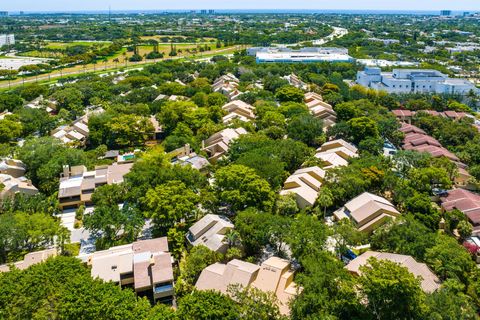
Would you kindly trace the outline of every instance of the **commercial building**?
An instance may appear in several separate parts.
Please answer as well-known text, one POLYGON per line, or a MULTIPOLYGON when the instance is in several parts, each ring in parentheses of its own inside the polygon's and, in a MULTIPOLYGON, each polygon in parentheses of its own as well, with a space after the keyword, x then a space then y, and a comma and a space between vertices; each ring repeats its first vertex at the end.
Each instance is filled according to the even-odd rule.
POLYGON ((306 105, 314 117, 318 118, 322 120, 324 124, 324 128, 327 128, 331 126, 336 123, 336 113, 331 105, 323 101, 323 97, 319 94, 313 92, 309 92, 305 94, 304 99, 306 105))
POLYGON ((299 63, 322 62, 352 62, 355 60, 350 56, 348 54, 348 50, 343 48, 312 47, 301 48, 297 50, 286 48, 269 47, 269 48, 250 48, 247 53, 252 56, 255 53, 257 63, 299 63))
POLYGON ((447 212, 456 209, 463 212, 473 226, 473 235, 480 235, 480 195, 463 189, 455 189, 449 191, 445 194, 440 197, 442 209, 447 212))
POLYGON ((371 232, 383 224, 389 219, 400 216, 400 212, 396 209, 394 205, 384 198, 367 192, 365 192, 348 202, 341 208, 334 212, 334 216, 336 220, 346 219, 350 219, 359 231, 371 232))
POLYGON ((222 108, 227 114, 222 120, 225 125, 231 122, 236 119, 244 122, 248 122, 255 119, 254 107, 240 100, 234 100, 224 105, 222 108))
POLYGON ((243 128, 237 128, 235 129, 231 128, 227 128, 213 135, 206 140, 202 141, 202 151, 206 151, 209 156, 209 162, 216 162, 220 158, 228 151, 230 143, 241 135, 248 132, 243 128))
POLYGON ((321 147, 317 149, 315 157, 323 161, 323 169, 327 169, 326 170, 340 166, 344 166, 348 165, 348 159, 354 157, 358 157, 358 151, 356 147, 342 139, 338 139, 324 143, 321 147))
POLYGON ((8 11, 0 11, 0 17, 7 17, 9 15, 8 11))
POLYGON ((314 205, 318 195, 318 193, 325 177, 325 172, 326 171, 314 165, 313 167, 303 168, 296 171, 289 177, 285 180, 283 188, 280 192, 281 195, 286 195, 291 193, 295 194, 296 201, 299 208, 303 208, 314 205))
POLYGON ((10 46, 15 44, 15 38, 14 34, 0 34, 0 47, 6 46, 10 46))
POLYGON ((228 244, 224 240, 228 231, 232 230, 235 227, 227 217, 213 214, 207 214, 189 228, 189 231, 186 236, 188 242, 194 246, 203 245, 207 247, 211 250, 225 254, 228 248, 228 244))
POLYGON ((87 169, 84 165, 70 167, 66 164, 63 168, 63 172, 60 178, 59 193, 58 191, 59 205, 62 210, 65 209, 76 208, 81 205, 91 205, 91 198, 93 193, 97 187, 108 184, 117 184, 123 182, 123 177, 129 172, 133 165, 133 163, 127 163, 119 164, 115 163, 112 165, 98 166, 92 171, 87 171, 87 169))
POLYGON ((99 278, 105 281, 111 281, 118 284, 123 287, 132 287, 139 296, 144 296, 149 298, 154 302, 171 303, 174 296, 172 258, 169 252, 167 237, 153 239, 137 241, 131 244, 113 247, 107 250, 95 252, 89 256, 87 262, 91 267, 91 274, 93 278, 99 278))
POLYGON ((416 277, 421 277, 421 287, 424 292, 428 293, 432 293, 441 287, 441 282, 437 276, 431 271, 425 263, 418 263, 412 256, 389 253, 370 251, 368 251, 352 260, 346 267, 349 272, 357 276, 361 275, 360 267, 364 266, 368 266, 368 259, 375 258, 378 260, 387 260, 398 264, 408 269, 408 271, 416 277))
POLYGON ((450 78, 446 75, 436 70, 420 69, 393 69, 393 72, 381 72, 381 68, 368 67, 361 71, 357 71, 357 78, 356 82, 361 85, 373 89, 386 91, 389 93, 428 93, 455 94, 466 95, 472 90, 475 92, 480 92, 480 89, 476 88, 474 84, 467 80, 463 79, 456 79, 450 78))
POLYGON ((281 313, 285 315, 289 314, 289 301, 294 298, 298 291, 297 285, 293 282, 294 272, 290 270, 290 263, 286 260, 276 257, 271 257, 260 266, 235 259, 226 264, 216 263, 205 268, 202 272, 195 286, 200 290, 215 290, 227 294, 227 290, 230 285, 239 285, 243 287, 251 286, 265 292, 273 292, 277 298, 277 302, 281 313))
POLYGON ((31 181, 24 176, 26 170, 26 166, 22 161, 14 159, 6 158, 0 161, 0 184, 3 188, 0 188, 0 199, 2 199, 13 196, 18 193, 21 193, 29 195, 33 195, 38 193, 38 189, 32 185, 31 181))
MULTIPOLYGON (((47 249, 42 251, 30 252, 25 255, 23 260, 13 263, 13 266, 17 269, 24 270, 31 266, 45 261, 49 258, 57 255, 57 249, 47 249)), ((9 264, 0 265, 0 272, 7 272, 11 270, 9 264)))

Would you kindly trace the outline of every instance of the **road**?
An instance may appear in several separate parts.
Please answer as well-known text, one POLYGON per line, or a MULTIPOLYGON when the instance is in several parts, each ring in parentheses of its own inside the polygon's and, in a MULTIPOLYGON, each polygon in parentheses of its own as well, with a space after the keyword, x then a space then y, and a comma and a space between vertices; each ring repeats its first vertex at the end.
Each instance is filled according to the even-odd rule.
POLYGON ((292 44, 274 44, 271 46, 280 47, 291 47, 300 46, 308 42, 312 42, 313 45, 317 46, 321 46, 331 41, 336 38, 340 38, 348 34, 349 33, 348 29, 337 27, 331 26, 333 30, 333 32, 329 35, 323 38, 311 41, 304 41, 292 44))
MULTIPOLYGON (((162 61, 189 58, 185 56, 176 56, 178 57, 173 57, 151 60, 146 60, 138 62, 117 63, 111 64, 99 64, 96 66, 70 71, 58 70, 50 73, 27 78, 18 79, 11 81, 4 80, 0 84, 0 88, 8 88, 29 83, 44 81, 49 81, 66 76, 77 75, 94 72, 105 72, 117 70, 122 68, 127 70, 137 68, 139 66, 151 64, 162 61)), ((227 51, 242 49, 242 46, 238 45, 233 47, 224 48, 203 53, 203 55, 210 56, 227 51)), ((201 57, 191 59, 199 62, 210 58, 202 57, 201 57)))

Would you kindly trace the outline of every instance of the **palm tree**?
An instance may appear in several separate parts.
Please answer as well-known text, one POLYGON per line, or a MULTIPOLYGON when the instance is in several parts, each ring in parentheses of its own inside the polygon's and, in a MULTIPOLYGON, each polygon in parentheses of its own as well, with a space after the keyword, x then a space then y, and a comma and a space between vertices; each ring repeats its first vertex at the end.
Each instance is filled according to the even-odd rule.
POLYGON ((225 237, 223 241, 227 244, 229 248, 235 247, 240 245, 241 242, 240 235, 237 230, 231 229, 225 235, 225 237))
POLYGON ((320 193, 317 199, 317 202, 319 206, 324 208, 324 212, 323 213, 325 219, 326 214, 326 210, 329 206, 333 205, 333 195, 331 191, 328 187, 325 187, 320 190, 320 193))

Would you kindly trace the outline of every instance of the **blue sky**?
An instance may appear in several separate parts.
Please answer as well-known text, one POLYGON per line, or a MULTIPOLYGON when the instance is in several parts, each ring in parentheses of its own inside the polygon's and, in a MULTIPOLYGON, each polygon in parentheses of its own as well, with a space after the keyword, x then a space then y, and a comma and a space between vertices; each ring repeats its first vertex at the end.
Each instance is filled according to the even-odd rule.
POLYGON ((340 0, 336 1, 328 0, 207 0, 126 0, 9 0, 0 0, 0 10, 15 11, 68 11, 91 10, 106 10, 110 4, 113 10, 156 10, 179 9, 270 9, 319 9, 366 10, 438 10, 444 9, 457 10, 480 10, 480 0, 340 0))

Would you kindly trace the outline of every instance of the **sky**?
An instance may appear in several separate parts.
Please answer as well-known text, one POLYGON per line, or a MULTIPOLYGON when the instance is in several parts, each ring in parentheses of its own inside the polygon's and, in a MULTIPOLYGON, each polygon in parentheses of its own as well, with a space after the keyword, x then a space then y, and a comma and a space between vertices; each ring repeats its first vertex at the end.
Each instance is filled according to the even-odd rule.
POLYGON ((138 10, 211 9, 293 9, 332 10, 336 9, 343 10, 388 10, 429 11, 446 9, 456 11, 480 11, 480 0, 340 0, 336 1, 328 0, 213 0, 179 0, 175 1, 169 0, 16 0, 12 1, 6 0, 0 0, 0 11, 25 11, 29 12, 36 11, 75 11, 108 10, 109 5, 113 10, 138 10))

